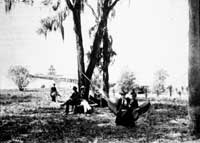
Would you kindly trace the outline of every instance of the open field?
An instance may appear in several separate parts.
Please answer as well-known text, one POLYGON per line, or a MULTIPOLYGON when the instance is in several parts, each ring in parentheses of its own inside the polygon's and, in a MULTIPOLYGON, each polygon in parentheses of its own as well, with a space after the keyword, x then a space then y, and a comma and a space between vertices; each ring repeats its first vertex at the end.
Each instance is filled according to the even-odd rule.
MULTIPOLYGON (((72 142, 81 143, 86 143, 90 142, 99 143, 122 143, 120 142, 129 143, 138 142, 143 143, 147 142, 162 143, 190 142, 192 139, 188 132, 187 101, 180 99, 171 99, 155 98, 151 97, 152 107, 148 113, 139 118, 134 128, 127 128, 115 125, 115 115, 107 108, 96 108, 94 112, 90 115, 78 114, 74 115, 70 114, 65 117, 64 110, 59 107, 60 103, 51 103, 49 95, 49 90, 33 90, 24 92, 20 92, 13 90, 5 90, 1 91, 0 98, 0 142, 11 143, 21 143, 25 142, 44 143, 68 143, 72 142)), ((140 102, 141 104, 144 100, 143 96, 138 96, 140 102)), ((62 93, 66 95, 70 93, 63 90, 62 93)), ((192 142, 198 142, 196 139, 192 142)))

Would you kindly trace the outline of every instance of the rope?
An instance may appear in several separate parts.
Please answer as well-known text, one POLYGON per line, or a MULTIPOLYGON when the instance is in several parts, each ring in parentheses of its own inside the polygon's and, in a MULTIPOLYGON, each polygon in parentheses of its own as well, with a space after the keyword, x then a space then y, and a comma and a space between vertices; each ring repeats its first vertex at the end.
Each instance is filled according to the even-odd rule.
POLYGON ((84 77, 89 81, 92 86, 92 88, 95 87, 93 88, 97 88, 100 89, 86 76, 88 75, 85 75, 81 70, 81 75, 82 73, 84 77))
POLYGON ((92 82, 81 70, 81 74, 83 74, 86 79, 92 84, 92 82))

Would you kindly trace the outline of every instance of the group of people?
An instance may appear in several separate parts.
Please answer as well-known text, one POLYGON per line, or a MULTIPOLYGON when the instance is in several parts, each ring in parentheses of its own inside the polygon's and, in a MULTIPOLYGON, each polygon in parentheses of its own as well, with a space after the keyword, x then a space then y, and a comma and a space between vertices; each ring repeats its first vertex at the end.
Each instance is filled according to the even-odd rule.
MULTIPOLYGON (((68 114, 69 112, 69 108, 70 104, 72 106, 72 110, 74 110, 74 106, 75 107, 79 105, 81 105, 83 104, 81 103, 86 103, 87 101, 83 99, 85 92, 85 87, 83 86, 81 86, 80 90, 80 94, 77 90, 77 87, 74 86, 73 88, 73 92, 69 99, 64 103, 60 105, 62 106, 60 107, 65 106, 66 106, 65 113, 68 114)), ((87 112, 87 111, 86 107, 87 109, 87 107, 83 105, 83 107, 82 105, 83 109, 84 111, 82 112, 87 112)), ((87 105, 88 107, 88 104, 87 105)))
MULTIPOLYGON (((126 93, 122 92, 121 94, 121 98, 118 101, 116 105, 116 111, 117 109, 116 116, 116 121, 115 119, 116 125, 131 126, 135 126, 135 122, 139 117, 139 116, 147 111, 150 107, 150 102, 145 103, 140 106, 138 104, 137 95, 134 89, 132 89, 131 94, 132 98, 126 97, 126 93)), ((84 113, 91 109, 91 108, 88 102, 83 98, 85 93, 85 88, 83 85, 80 89, 80 92, 78 92, 77 87, 74 86, 73 88, 73 92, 69 99, 61 105, 61 107, 66 106, 65 113, 68 114, 69 112, 69 108, 70 104, 72 106, 72 110, 74 110, 73 107, 75 107, 81 104, 84 110, 84 113)), ((56 96, 59 95, 57 90, 55 87, 55 83, 51 89, 51 93, 50 94, 52 98, 52 101, 56 102, 56 96)), ((108 105, 109 107, 109 104, 108 105)))
POLYGON ((118 102, 117 107, 117 111, 115 123, 118 125, 129 126, 135 126, 135 122, 139 117, 139 116, 147 111, 150 107, 150 102, 143 103, 140 107, 138 104, 137 95, 134 89, 132 89, 131 94, 132 98, 126 97, 126 93, 122 92, 121 95, 121 97, 118 102))
MULTIPOLYGON (((69 99, 65 102, 62 105, 61 103, 61 107, 66 106, 66 108, 65 113, 67 114, 69 113, 69 109, 70 105, 72 106, 72 110, 75 110, 73 109, 78 106, 83 110, 79 112, 83 112, 85 113, 90 110, 91 110, 91 108, 89 104, 85 98, 84 99, 85 91, 85 86, 81 86, 80 91, 79 93, 76 86, 73 87, 73 92, 69 99)), ((56 88, 55 83, 54 83, 52 87, 51 86, 50 95, 53 102, 56 102, 56 97, 61 95, 59 93, 56 88)))

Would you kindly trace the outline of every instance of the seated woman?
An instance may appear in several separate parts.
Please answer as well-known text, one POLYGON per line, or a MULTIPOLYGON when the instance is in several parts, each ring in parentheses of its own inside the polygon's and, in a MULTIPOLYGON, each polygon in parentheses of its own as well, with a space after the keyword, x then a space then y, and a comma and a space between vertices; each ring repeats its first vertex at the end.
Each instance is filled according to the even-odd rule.
POLYGON ((136 95, 134 88, 131 93, 132 97, 131 99, 126 98, 124 94, 120 94, 123 96, 120 99, 116 100, 111 100, 107 98, 108 105, 110 109, 114 112, 116 116, 116 121, 115 119, 116 125, 131 126, 135 126, 135 122, 139 117, 142 114, 146 112, 150 108, 150 104, 149 102, 145 103, 140 106, 138 106, 138 102, 136 98, 137 94, 136 95))

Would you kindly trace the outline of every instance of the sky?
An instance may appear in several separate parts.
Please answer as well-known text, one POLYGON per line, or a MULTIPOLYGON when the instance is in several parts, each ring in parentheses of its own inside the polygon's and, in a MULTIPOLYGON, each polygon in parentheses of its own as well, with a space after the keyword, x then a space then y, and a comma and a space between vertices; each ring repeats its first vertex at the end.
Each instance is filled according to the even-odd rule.
MULTIPOLYGON (((134 72, 137 80, 142 85, 152 85, 154 77, 154 73, 161 68, 165 69, 169 73, 168 84, 187 85, 188 56, 188 27, 189 22, 188 13, 189 13, 187 0, 130 0, 121 0, 116 7, 116 15, 113 19, 109 20, 109 32, 113 38, 113 48, 117 53, 114 64, 110 68, 110 81, 114 82, 118 80, 122 71, 126 69, 126 68, 134 72)), ((31 73, 47 73, 51 64, 55 67, 58 74, 62 74, 68 78, 77 78, 77 58, 75 40, 75 35, 73 29, 73 23, 71 13, 69 15, 64 23, 65 31, 65 40, 63 41, 59 32, 53 32, 48 34, 47 38, 36 33, 37 30, 40 25, 40 19, 53 13, 48 9, 43 7, 37 3, 33 6, 29 6, 22 4, 15 5, 12 11, 6 14, 4 8, 4 3, 0 1, 0 67, 0 89, 7 88, 11 88, 15 87, 14 85, 7 75, 8 68, 13 65, 22 65, 28 68, 31 73)), ((93 25, 94 20, 90 10, 86 9, 82 16, 83 34, 83 43, 86 51, 93 41, 89 38, 88 29, 93 25)))

